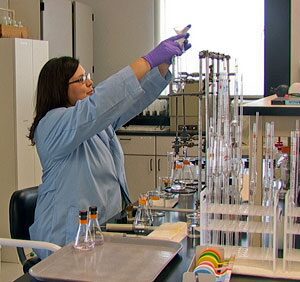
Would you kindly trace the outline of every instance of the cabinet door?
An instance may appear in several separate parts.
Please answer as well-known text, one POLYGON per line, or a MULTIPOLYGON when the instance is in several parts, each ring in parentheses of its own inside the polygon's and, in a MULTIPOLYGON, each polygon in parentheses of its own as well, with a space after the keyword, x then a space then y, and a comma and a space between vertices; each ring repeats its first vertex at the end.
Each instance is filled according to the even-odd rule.
POLYGON ((157 136, 156 139, 156 155, 161 156, 167 156, 167 152, 170 152, 175 150, 172 147, 173 143, 175 139, 175 137, 165 136, 157 136))
POLYGON ((167 152, 171 152, 175 150, 172 147, 175 137, 165 136, 157 136, 156 139, 156 184, 157 188, 160 184, 159 181, 159 177, 162 177, 167 176, 168 172, 168 167, 167 152))
POLYGON ((15 102, 16 112, 15 111, 16 118, 16 136, 17 168, 17 184, 18 188, 21 188, 33 186, 35 182, 34 175, 34 158, 33 149, 27 137, 28 133, 28 128, 30 128, 32 122, 33 108, 33 96, 34 98, 33 83, 32 44, 32 40, 24 39, 15 39, 15 102))
POLYGON ((21 39, 15 39, 15 81, 16 129, 17 155, 17 185, 19 189, 21 188, 30 187, 41 183, 41 176, 42 172, 36 152, 36 149, 30 145, 30 142, 26 136, 28 135, 28 129, 32 124, 34 112, 34 102, 38 76, 41 69, 48 59, 48 42, 35 40, 21 39))
POLYGON ((155 155, 155 136, 141 136, 127 135, 123 135, 118 137, 122 146, 123 151, 125 155, 155 155))
POLYGON ((156 156, 156 186, 158 187, 160 185, 159 181, 159 177, 163 177, 167 176, 168 170, 168 161, 166 156, 156 156))
POLYGON ((156 182, 155 153, 155 136, 146 136, 124 135, 120 135, 119 139, 122 146, 125 157, 125 166, 126 176, 128 184, 131 200, 133 201, 137 200, 140 193, 145 192, 152 190, 155 186, 156 182))
POLYGON ((71 56, 71 58, 73 54, 72 41, 72 2, 69 0, 43 0, 44 6, 44 11, 41 12, 42 18, 42 39, 49 41, 49 58, 64 56, 71 56))
POLYGON ((131 200, 134 201, 138 199, 139 194, 151 190, 155 187, 155 156, 128 155, 125 155, 125 168, 129 191, 131 200))

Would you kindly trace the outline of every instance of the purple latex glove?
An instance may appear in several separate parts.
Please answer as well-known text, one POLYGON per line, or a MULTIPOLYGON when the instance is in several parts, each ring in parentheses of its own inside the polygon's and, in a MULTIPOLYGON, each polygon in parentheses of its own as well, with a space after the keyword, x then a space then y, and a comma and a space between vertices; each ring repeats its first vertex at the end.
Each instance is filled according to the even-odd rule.
POLYGON ((187 34, 182 34, 171 37, 161 42, 156 48, 151 51, 145 56, 144 57, 149 63, 151 67, 152 68, 153 68, 163 63, 166 63, 171 64, 173 55, 174 56, 181 56, 183 52, 190 48, 191 46, 187 39, 189 36, 188 32, 187 34), (184 38, 185 39, 182 45, 179 42, 177 41, 184 38))

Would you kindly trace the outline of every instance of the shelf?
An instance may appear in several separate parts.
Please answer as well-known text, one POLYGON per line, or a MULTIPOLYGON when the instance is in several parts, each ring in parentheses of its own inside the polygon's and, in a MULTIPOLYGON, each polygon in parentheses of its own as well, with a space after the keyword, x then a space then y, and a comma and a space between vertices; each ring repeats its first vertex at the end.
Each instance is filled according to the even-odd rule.
POLYGON ((300 249, 290 249, 286 251, 286 255, 285 260, 288 261, 293 261, 300 262, 300 249))
POLYGON ((287 215, 293 217, 300 217, 300 207, 290 207, 289 209, 288 207, 288 211, 287 215))
POLYGON ((244 205, 222 204, 210 204, 205 206, 200 210, 204 213, 224 214, 231 215, 239 215, 260 216, 273 216, 274 214, 274 207, 267 207, 256 205, 250 205, 246 204, 244 205))
POLYGON ((263 233, 268 234, 272 234, 273 232, 273 224, 271 223, 256 222, 254 221, 250 222, 244 221, 239 221, 220 219, 209 219, 208 222, 209 222, 207 226, 201 226, 200 229, 203 230, 219 231, 232 232, 240 232, 257 233, 261 234, 263 233))
POLYGON ((235 254, 236 256, 236 260, 241 260, 245 259, 250 260, 273 261, 273 249, 271 248, 250 247, 246 248, 247 247, 233 246, 223 246, 223 245, 220 247, 224 248, 225 253, 224 254, 225 257, 229 257, 230 255, 235 254))
POLYGON ((300 234, 300 224, 294 223, 296 224, 288 224, 288 226, 286 232, 288 234, 300 234))

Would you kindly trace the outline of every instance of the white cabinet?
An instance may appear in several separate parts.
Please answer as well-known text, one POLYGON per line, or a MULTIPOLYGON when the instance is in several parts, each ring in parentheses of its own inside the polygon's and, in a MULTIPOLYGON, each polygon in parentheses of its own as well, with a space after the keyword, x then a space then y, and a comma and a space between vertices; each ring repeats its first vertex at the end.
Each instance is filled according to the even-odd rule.
POLYGON ((124 136, 118 136, 123 149, 125 157, 125 169, 131 200, 137 200, 140 193, 149 191, 155 187, 156 166, 155 163, 155 136, 137 136, 128 135, 124 136))
MULTIPOLYGON (((0 83, 1 87, 0 94, 0 131, 2 135, 0 139, 0 188, 1 192, 0 203, 0 237, 9 237, 8 211, 10 196, 15 190, 36 185, 41 182, 41 169, 37 155, 34 147, 30 146, 30 142, 26 136, 30 133, 28 130, 31 125, 33 119, 34 105, 34 100, 38 76, 41 68, 48 59, 48 42, 28 39, 3 39, 0 39, 0 83)), ((3 260, 7 260, 4 248, 1 256, 3 260)))

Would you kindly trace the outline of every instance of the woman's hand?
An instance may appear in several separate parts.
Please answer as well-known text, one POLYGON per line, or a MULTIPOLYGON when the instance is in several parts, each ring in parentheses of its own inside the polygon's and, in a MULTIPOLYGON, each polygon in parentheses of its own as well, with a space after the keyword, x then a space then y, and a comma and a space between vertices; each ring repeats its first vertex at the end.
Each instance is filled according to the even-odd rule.
POLYGON ((151 67, 152 68, 153 68, 160 65, 165 63, 170 65, 172 62, 172 58, 175 56, 181 56, 183 52, 191 47, 191 45, 188 41, 189 34, 188 33, 186 34, 180 34, 169 38, 163 41, 155 48, 146 55, 144 57, 149 63, 151 67), (183 44, 179 42, 183 40, 183 44))

